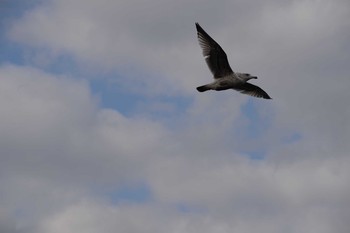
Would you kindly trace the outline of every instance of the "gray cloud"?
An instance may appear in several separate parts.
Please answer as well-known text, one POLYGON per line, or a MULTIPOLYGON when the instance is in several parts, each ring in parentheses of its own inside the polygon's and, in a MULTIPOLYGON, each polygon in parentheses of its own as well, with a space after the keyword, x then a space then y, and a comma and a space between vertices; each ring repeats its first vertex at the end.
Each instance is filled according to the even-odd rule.
POLYGON ((0 202, 8 211, 0 218, 16 219, 15 223, 4 224, 0 220, 0 227, 12 231, 34 229, 38 232, 139 232, 309 232, 347 232, 349 228, 349 161, 348 157, 350 133, 348 100, 349 72, 349 3, 345 1, 267 1, 263 2, 231 1, 212 2, 208 1, 174 2, 154 1, 144 4, 134 1, 78 1, 49 1, 28 12, 14 23, 8 34, 14 40, 50 54, 73 56, 77 62, 94 70, 114 70, 122 74, 117 82, 130 91, 156 95, 163 94, 192 96, 193 102, 177 122, 169 127, 143 116, 125 117, 116 110, 101 108, 96 97, 91 92, 87 81, 78 81, 72 77, 54 76, 34 68, 6 65, 0 67, 0 104, 2 111, 0 118, 1 173, 0 184, 3 189, 0 202), (248 97, 229 92, 194 95, 194 87, 211 79, 197 43, 194 25, 196 20, 225 48, 234 69, 253 73, 260 77, 256 82, 270 93, 274 100, 270 103, 257 100, 253 102, 257 112, 265 117, 259 123, 268 125, 261 137, 251 141, 236 134, 236 130, 250 123, 241 110, 248 97), (108 203, 97 192, 110 192, 126 183, 136 184, 144 181, 150 188, 152 197, 150 203, 121 205, 108 203), (266 155, 264 160, 251 160, 243 153, 242 148, 264 148, 266 155), (294 134, 300 135, 294 141, 285 139, 294 134), (179 210, 176 206, 185 206, 188 210, 179 210), (141 79, 142 85, 134 86, 141 79))

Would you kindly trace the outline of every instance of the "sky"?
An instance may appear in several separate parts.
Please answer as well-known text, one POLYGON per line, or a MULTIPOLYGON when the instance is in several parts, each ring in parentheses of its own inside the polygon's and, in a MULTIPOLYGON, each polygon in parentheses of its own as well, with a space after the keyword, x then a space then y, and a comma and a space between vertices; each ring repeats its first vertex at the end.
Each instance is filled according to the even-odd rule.
POLYGON ((122 1, 102 0, 0 0, 0 233, 71 233, 75 232, 172 233, 331 233, 348 233, 350 214, 350 91, 350 2, 346 0, 241 1, 177 0, 122 1), (195 21, 199 23, 225 50, 233 71, 252 73, 260 78, 250 81, 262 88, 274 99, 268 100, 255 98, 232 91, 198 93, 195 87, 211 82, 212 78, 197 40, 195 21))

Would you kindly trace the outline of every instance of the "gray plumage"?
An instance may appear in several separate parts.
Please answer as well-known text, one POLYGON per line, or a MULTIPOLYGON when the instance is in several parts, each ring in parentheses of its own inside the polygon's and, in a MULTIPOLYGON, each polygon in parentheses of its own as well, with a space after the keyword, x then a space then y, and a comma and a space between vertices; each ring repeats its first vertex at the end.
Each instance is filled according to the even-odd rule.
POLYGON ((210 37, 197 22, 196 26, 199 44, 202 49, 203 55, 208 66, 212 74, 213 74, 214 82, 201 86, 197 87, 198 92, 203 92, 209 90, 213 90, 220 91, 229 89, 233 89, 238 91, 244 94, 247 94, 256 97, 267 99, 272 99, 264 90, 257 86, 247 82, 248 80, 253 79, 257 79, 257 76, 252 76, 248 73, 241 73, 233 72, 229 64, 226 54, 219 44, 210 37))

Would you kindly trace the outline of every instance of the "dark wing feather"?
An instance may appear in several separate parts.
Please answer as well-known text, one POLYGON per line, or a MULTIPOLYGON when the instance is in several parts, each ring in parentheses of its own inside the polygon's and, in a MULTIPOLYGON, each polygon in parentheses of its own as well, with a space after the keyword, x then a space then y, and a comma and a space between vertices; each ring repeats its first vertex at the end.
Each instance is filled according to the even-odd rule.
POLYGON ((239 91, 244 94, 250 95, 255 97, 267 99, 271 99, 271 97, 263 90, 261 88, 250 83, 244 83, 234 88, 235 90, 239 91))
POLYGON ((232 73, 234 73, 233 72, 229 65, 226 53, 224 51, 217 42, 214 41, 203 29, 197 22, 196 25, 197 32, 198 38, 198 40, 203 52, 203 56, 205 57, 206 62, 214 77, 216 79, 226 76, 232 73))

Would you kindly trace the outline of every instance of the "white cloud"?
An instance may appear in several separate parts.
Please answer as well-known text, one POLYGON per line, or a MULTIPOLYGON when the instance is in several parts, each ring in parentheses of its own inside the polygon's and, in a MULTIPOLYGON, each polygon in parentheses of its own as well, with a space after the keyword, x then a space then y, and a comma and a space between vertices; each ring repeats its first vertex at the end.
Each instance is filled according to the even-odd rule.
POLYGON ((162 212, 155 207, 149 206, 111 206, 107 203, 100 203, 90 200, 85 200, 69 207, 62 212, 45 220, 40 228, 39 232, 52 233, 67 233, 79 231, 90 232, 126 232, 164 232, 169 226, 170 219, 162 216, 162 212))
POLYGON ((0 203, 15 212, 23 212, 24 222, 39 218, 49 212, 54 211, 64 203, 73 201, 88 191, 117 189, 118 185, 127 182, 137 182, 143 179, 144 164, 152 161, 155 147, 155 143, 162 142, 164 135, 164 129, 157 123, 142 119, 127 119, 117 112, 106 109, 99 109, 85 82, 77 81, 69 78, 53 76, 32 68, 6 65, 0 68, 1 84, 1 107, 3 113, 0 118, 1 138, 1 170, 4 175, 0 180, 2 187, 8 187, 3 190, 0 203))

